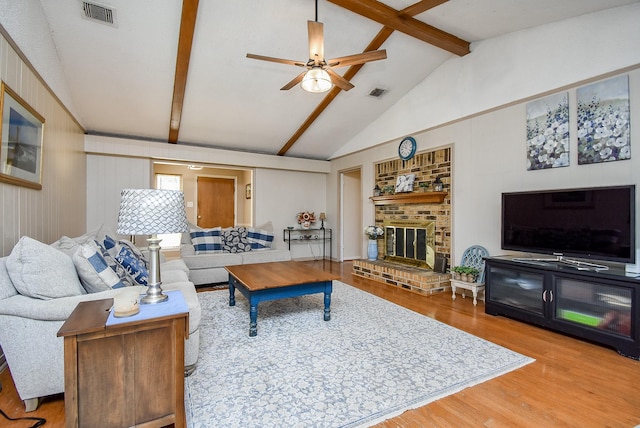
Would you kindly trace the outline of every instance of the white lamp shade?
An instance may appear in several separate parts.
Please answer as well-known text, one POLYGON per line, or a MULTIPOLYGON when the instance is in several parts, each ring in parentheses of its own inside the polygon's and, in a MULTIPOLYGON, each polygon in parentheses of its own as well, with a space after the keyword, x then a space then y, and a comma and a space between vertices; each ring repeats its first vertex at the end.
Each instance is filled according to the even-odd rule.
POLYGON ((121 201, 118 222, 117 233, 124 235, 146 235, 184 232, 188 231, 188 226, 184 204, 184 196, 183 191, 151 189, 124 189, 121 193, 121 201))
POLYGON ((333 85, 330 78, 329 74, 324 70, 318 67, 314 67, 306 73, 301 83, 302 89, 308 92, 315 93, 320 93, 325 92, 331 89, 333 85))

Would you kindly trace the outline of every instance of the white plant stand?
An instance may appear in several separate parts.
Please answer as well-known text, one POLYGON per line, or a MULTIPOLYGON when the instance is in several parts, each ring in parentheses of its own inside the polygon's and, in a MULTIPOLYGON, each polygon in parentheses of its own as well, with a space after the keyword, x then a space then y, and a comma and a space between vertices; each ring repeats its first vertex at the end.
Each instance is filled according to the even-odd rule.
MULTIPOLYGON (((460 287, 460 289, 472 291, 473 297, 473 302, 474 306, 477 305, 477 301, 478 293, 482 290, 482 301, 485 302, 485 296, 484 292, 485 288, 485 282, 470 282, 459 280, 453 279, 450 279, 452 291, 452 300, 456 300, 456 289, 460 287)), ((461 292, 464 299, 466 297, 464 291, 461 292)))

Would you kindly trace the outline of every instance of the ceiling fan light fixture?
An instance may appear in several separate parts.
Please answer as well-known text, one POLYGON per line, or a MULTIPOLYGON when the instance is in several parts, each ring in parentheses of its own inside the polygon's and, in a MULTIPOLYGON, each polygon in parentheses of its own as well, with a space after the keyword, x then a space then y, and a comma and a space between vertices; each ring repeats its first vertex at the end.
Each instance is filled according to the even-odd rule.
POLYGON ((333 85, 329 75, 326 71, 319 67, 313 67, 306 73, 301 83, 302 89, 308 92, 315 93, 322 93, 327 91, 331 89, 333 85))

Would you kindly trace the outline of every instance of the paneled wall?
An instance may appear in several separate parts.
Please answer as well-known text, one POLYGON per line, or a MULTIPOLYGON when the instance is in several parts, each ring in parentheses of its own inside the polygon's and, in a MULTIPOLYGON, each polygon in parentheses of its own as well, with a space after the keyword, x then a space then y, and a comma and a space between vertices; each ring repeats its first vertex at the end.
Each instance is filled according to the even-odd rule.
POLYGON ((120 203, 121 191, 126 188, 151 188, 151 159, 117 156, 108 156, 87 154, 87 202, 86 206, 87 218, 87 230, 94 230, 104 225, 114 233, 117 228, 117 221, 120 203))
MULTIPOLYGON (((252 225, 258 226, 271 221, 276 234, 274 245, 278 248, 286 247, 281 231, 288 226, 296 226, 296 214, 301 211, 327 212, 327 227, 337 227, 337 215, 326 210, 327 190, 326 176, 330 169, 330 162, 223 150, 129 139, 87 135, 85 139, 85 149, 87 153, 87 222, 89 231, 105 223, 112 231, 116 227, 120 190, 127 187, 151 187, 152 162, 173 162, 207 164, 212 167, 224 165, 236 169, 246 169, 245 181, 249 180, 248 173, 253 172, 251 199, 245 201, 253 211, 252 225)), ((292 246, 292 257, 298 259, 320 258, 322 248, 315 242, 292 246)), ((334 255, 337 243, 334 238, 334 255)))
POLYGON ((25 235, 46 243, 51 243, 63 235, 75 236, 84 233, 86 229, 86 168, 83 130, 43 82, 8 36, 0 31, 0 79, 45 118, 43 147, 42 182, 42 190, 36 190, 11 184, 0 183, 0 220, 1 228, 0 255, 5 256, 9 254, 20 237, 25 235))

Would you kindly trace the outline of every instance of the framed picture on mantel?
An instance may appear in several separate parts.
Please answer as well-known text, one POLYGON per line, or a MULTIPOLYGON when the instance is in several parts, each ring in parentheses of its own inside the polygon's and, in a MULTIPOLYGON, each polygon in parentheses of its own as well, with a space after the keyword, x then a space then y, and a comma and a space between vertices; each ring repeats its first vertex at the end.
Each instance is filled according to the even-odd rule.
POLYGON ((415 178, 415 174, 408 174, 404 175, 398 175, 395 189, 395 193, 401 193, 412 192, 415 178))
POLYGON ((42 189, 41 173, 43 136, 45 119, 30 106, 15 92, 1 81, 0 90, 0 109, 2 113, 2 120, 0 124, 1 145, 0 150, 0 181, 31 188, 38 190, 42 189))

